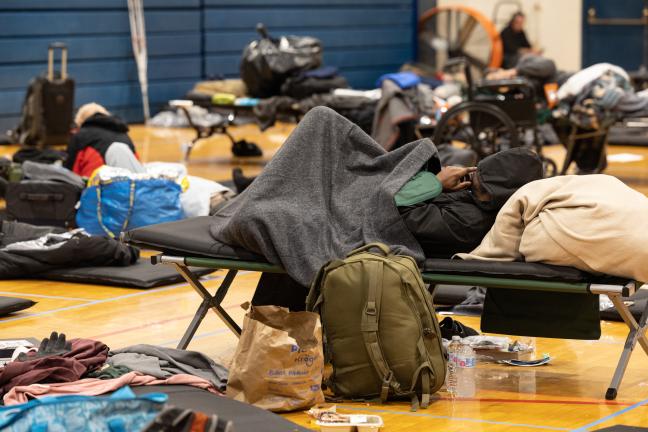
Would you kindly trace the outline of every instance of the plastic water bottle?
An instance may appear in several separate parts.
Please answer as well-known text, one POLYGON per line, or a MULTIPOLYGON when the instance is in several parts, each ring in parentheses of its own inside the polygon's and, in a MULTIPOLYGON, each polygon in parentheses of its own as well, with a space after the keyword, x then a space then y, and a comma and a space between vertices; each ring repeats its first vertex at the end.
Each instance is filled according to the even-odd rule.
POLYGON ((457 360, 457 386, 456 397, 474 397, 476 389, 475 382, 475 377, 476 355, 474 351, 469 345, 468 341, 462 341, 457 360))
POLYGON ((461 338, 458 336, 453 336, 451 341, 448 347, 448 357, 446 379, 446 389, 451 396, 454 397, 457 391, 457 360, 461 346, 461 338))

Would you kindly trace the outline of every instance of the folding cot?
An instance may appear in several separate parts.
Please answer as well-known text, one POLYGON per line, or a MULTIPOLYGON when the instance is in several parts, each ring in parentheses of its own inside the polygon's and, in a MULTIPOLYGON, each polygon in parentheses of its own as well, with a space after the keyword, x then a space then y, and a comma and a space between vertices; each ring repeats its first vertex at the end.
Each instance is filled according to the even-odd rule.
MULTIPOLYGON (((195 315, 177 347, 183 349, 187 347, 209 309, 213 310, 237 337, 241 332, 240 327, 224 309, 221 305, 239 270, 266 273, 286 273, 281 267, 267 262, 264 258, 245 250, 217 242, 210 235, 209 228, 214 219, 210 217, 199 217, 181 221, 162 224, 132 230, 122 234, 122 241, 141 247, 159 251, 162 253, 152 257, 152 262, 173 265, 203 299, 195 315), (213 295, 190 270, 189 266, 203 268, 228 270, 227 274, 213 295)), ((635 345, 639 343, 648 355, 648 340, 645 334, 648 311, 647 306, 637 322, 622 299, 634 294, 642 284, 636 281, 607 276, 589 274, 574 268, 546 265, 541 263, 472 261, 427 259, 421 268, 424 281, 432 286, 437 284, 482 286, 491 289, 508 289, 589 295, 607 295, 629 328, 628 335, 614 374, 605 396, 609 400, 614 400, 635 345)))

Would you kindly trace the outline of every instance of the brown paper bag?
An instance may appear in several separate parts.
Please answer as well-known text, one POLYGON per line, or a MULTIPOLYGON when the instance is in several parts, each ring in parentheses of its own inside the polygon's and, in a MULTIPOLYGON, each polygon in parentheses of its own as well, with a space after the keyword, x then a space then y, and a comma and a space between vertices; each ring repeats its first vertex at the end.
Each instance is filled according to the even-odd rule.
POLYGON ((289 411, 308 408, 324 402, 324 397, 321 389, 322 377, 324 367, 322 341, 322 331, 319 315, 311 312, 289 312, 288 309, 274 306, 259 306, 250 308, 244 319, 243 330, 230 368, 227 389, 227 396, 233 399, 248 403, 273 411, 289 411))

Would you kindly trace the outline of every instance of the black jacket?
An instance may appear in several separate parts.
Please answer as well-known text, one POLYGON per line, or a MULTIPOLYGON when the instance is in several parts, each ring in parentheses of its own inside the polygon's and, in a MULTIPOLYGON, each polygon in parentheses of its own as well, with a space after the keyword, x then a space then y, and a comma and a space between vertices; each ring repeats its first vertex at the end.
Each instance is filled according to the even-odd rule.
POLYGON ((492 155, 479 162, 476 174, 484 190, 492 196, 492 200, 487 202, 478 201, 470 190, 450 193, 444 193, 433 199, 414 206, 400 208, 401 214, 408 228, 419 242, 427 258, 448 258, 457 253, 469 252, 479 245, 482 239, 492 226, 499 210, 515 191, 526 183, 542 178, 542 163, 538 156, 529 149, 516 148, 492 155))
POLYGON ((67 150, 68 156, 64 166, 72 171, 77 157, 78 152, 88 147, 93 147, 105 161, 105 155, 108 148, 112 143, 117 142, 127 144, 135 154, 135 148, 128 134, 128 126, 118 118, 114 116, 107 116, 103 114, 97 113, 87 119, 82 124, 78 132, 71 137, 67 150))
POLYGON ((2 221, 0 225, 0 280, 26 277, 54 269, 61 268, 91 266, 126 266, 134 264, 139 259, 139 249, 123 244, 116 240, 104 237, 81 235, 76 235, 65 241, 55 248, 6 251, 1 249, 13 243, 33 240, 50 233, 60 233, 65 231, 59 228, 39 227, 14 221, 2 221))

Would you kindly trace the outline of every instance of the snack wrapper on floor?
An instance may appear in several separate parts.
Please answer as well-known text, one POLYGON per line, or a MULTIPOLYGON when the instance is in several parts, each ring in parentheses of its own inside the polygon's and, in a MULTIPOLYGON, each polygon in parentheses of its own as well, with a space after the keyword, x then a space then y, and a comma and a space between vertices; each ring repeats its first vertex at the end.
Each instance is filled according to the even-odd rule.
POLYGON ((310 312, 289 312, 288 309, 274 306, 260 306, 251 308, 245 316, 243 329, 230 370, 227 392, 227 397, 273 411, 290 411, 309 408, 324 401, 321 385, 324 367, 321 325, 318 314, 310 312))

